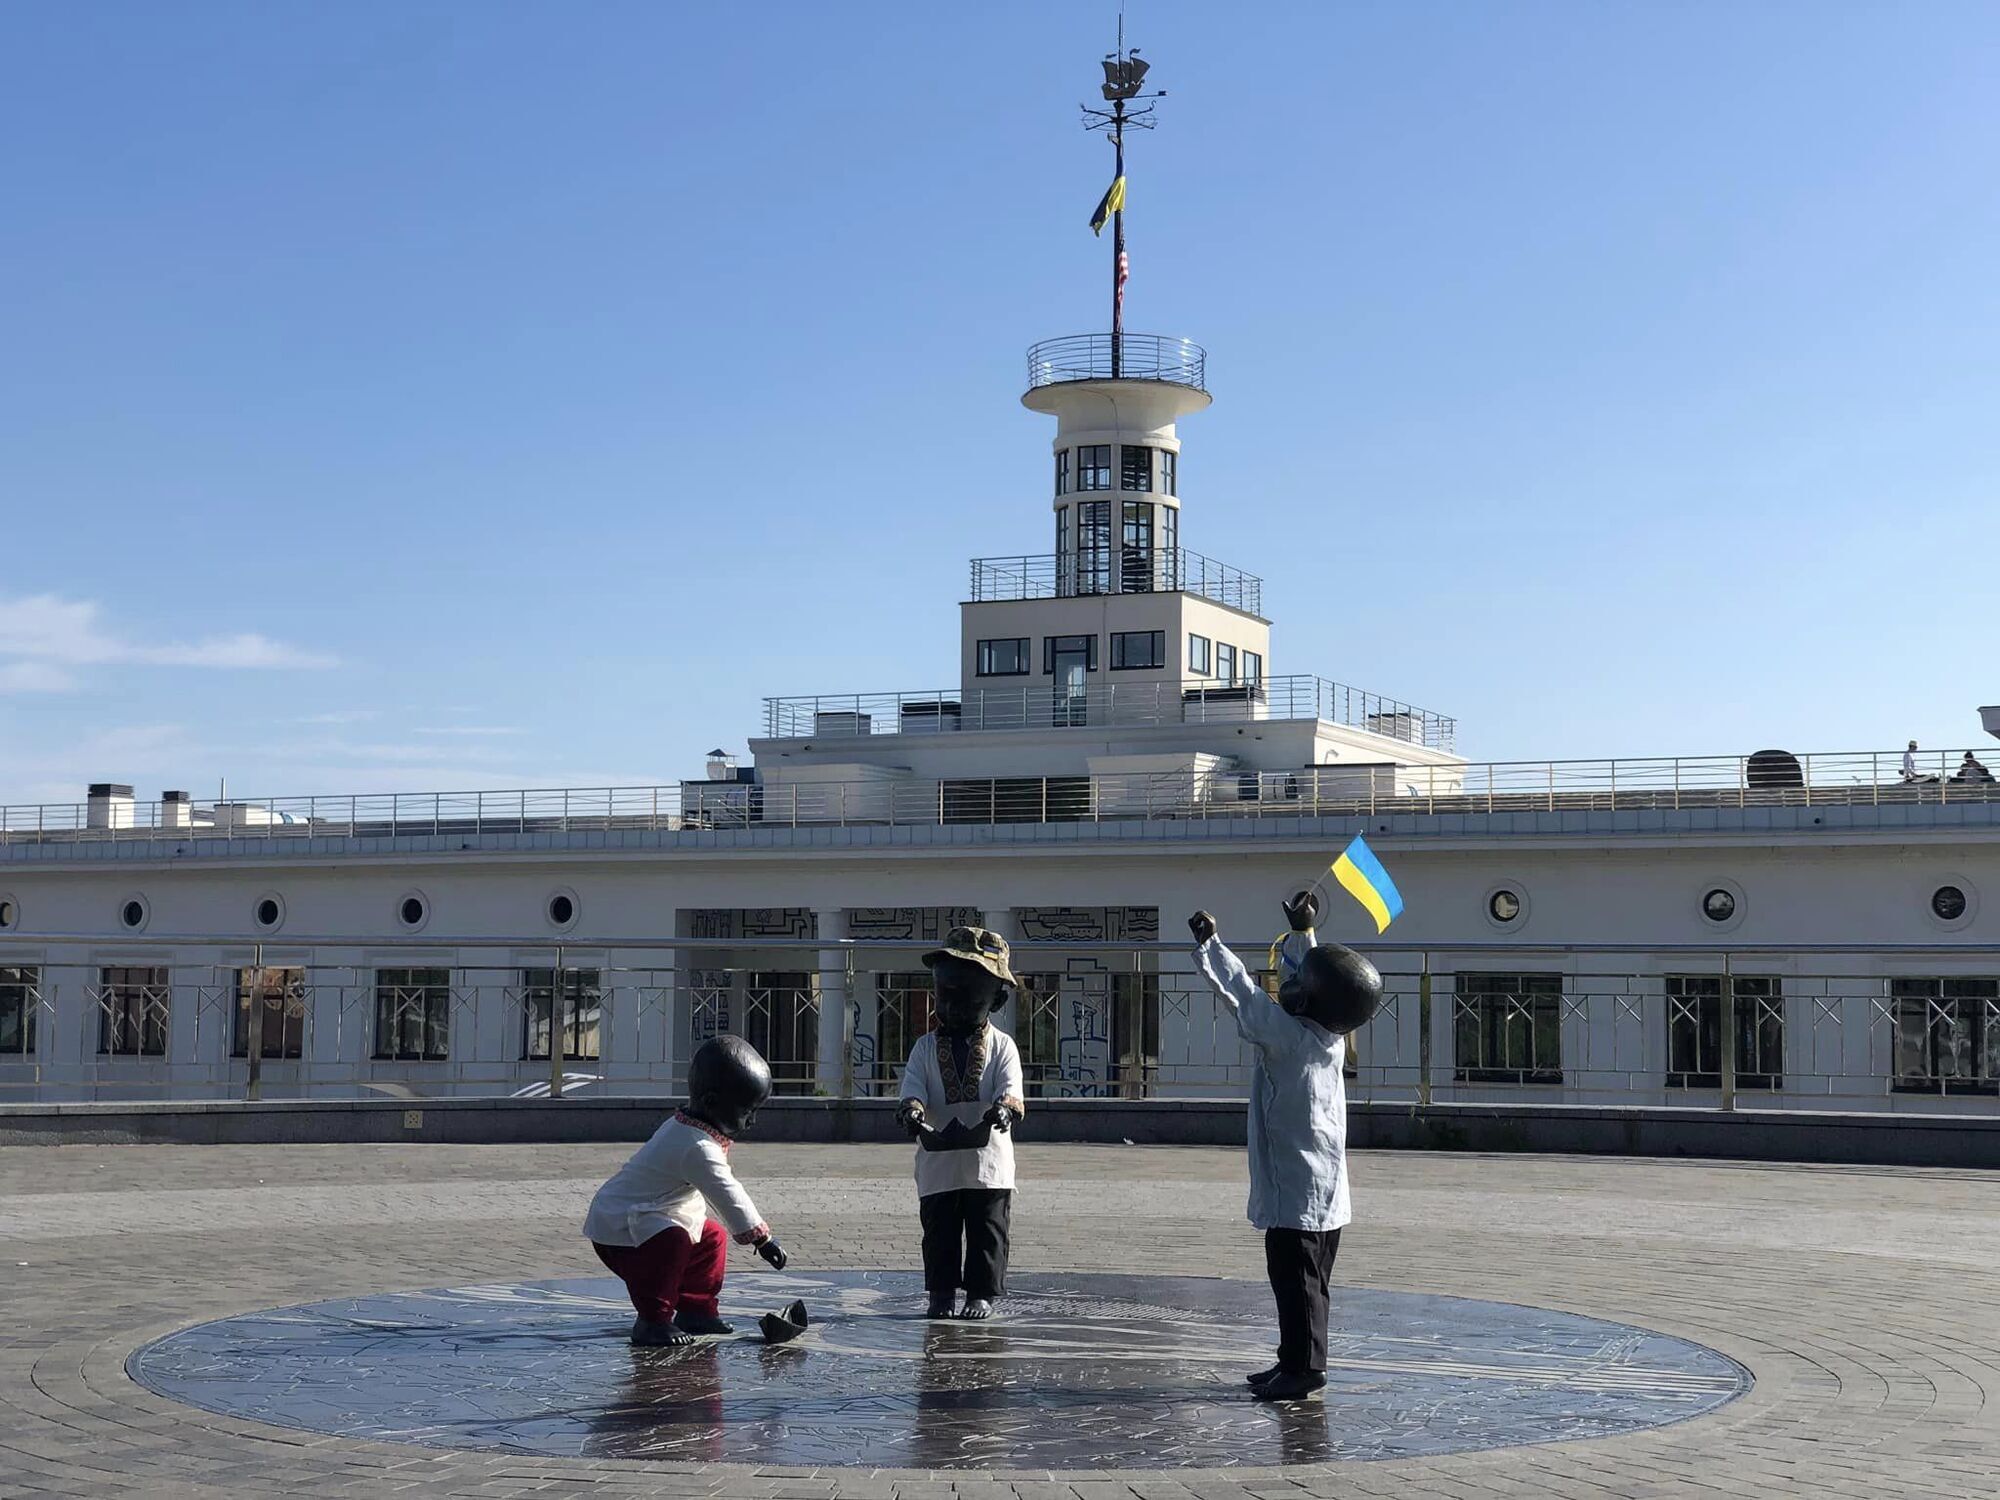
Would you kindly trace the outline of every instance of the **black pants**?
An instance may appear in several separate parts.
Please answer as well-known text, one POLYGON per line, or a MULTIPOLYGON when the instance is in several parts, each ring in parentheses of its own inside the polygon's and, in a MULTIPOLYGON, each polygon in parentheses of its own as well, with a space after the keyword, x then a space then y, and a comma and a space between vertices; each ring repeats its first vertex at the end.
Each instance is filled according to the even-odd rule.
POLYGON ((968 1297, 990 1300, 1004 1293, 1009 1249, 1011 1189, 970 1188, 933 1193, 920 1198, 920 1216, 923 1232, 924 1285, 933 1299, 949 1298, 962 1286, 968 1297))
POLYGON ((1327 1331, 1331 1273, 1339 1246, 1340 1230, 1320 1231, 1276 1228, 1265 1231, 1267 1272, 1277 1306, 1280 1335, 1277 1363, 1286 1371, 1324 1371, 1327 1359, 1327 1331))

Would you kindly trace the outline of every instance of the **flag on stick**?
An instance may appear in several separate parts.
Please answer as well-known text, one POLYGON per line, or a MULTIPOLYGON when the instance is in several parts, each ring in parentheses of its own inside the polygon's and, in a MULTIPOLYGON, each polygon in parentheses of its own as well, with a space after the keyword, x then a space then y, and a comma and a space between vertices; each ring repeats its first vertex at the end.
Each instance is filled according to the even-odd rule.
POLYGON ((1091 225, 1094 234, 1099 234, 1114 213, 1121 211, 1125 207, 1126 179, 1121 173, 1104 193, 1092 216, 1091 225))
POLYGON ((1404 910, 1404 904, 1397 887, 1363 837, 1357 834, 1332 866, 1332 872, 1342 887, 1367 910, 1376 923, 1378 935, 1404 910))

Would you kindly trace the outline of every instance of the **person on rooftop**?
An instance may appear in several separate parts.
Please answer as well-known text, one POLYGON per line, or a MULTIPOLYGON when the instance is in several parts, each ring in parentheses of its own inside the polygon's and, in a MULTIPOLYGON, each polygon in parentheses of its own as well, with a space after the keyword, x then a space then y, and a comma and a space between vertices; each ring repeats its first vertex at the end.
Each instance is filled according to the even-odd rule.
POLYGON ((1917 740, 1911 739, 1902 757, 1901 774, 1903 782, 1913 782, 1920 779, 1917 765, 1916 752, 1918 748, 1917 740))
POLYGON ((1960 783, 1991 783, 1995 779, 1992 773, 1969 750, 1965 752, 1960 766, 1953 776, 1952 781, 1960 783))

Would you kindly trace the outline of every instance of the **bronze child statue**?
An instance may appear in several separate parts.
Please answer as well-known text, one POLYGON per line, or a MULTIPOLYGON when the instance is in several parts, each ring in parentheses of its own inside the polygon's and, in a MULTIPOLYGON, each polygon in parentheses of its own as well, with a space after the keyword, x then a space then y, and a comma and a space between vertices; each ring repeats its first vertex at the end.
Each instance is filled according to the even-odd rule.
POLYGON ((1189 919, 1199 970, 1235 1016, 1240 1034, 1253 1050, 1248 1132, 1251 1183, 1247 1217, 1265 1236, 1266 1268, 1277 1306, 1280 1335, 1277 1364, 1248 1378, 1257 1399, 1284 1402, 1310 1396, 1325 1386, 1330 1279, 1342 1227, 1352 1219, 1345 1156, 1346 1114, 1343 1075, 1346 1035, 1371 1019, 1382 1001, 1381 977, 1370 962, 1343 946, 1312 941, 1317 904, 1308 891, 1283 904, 1290 931, 1280 945, 1280 990, 1276 1004, 1217 936, 1215 920, 1203 910, 1189 919))
POLYGON ((937 1026, 912 1046, 903 1077, 898 1119, 918 1145, 915 1160, 929 1317, 981 1320, 992 1317, 994 1300, 1004 1293, 1015 1163, 1010 1130, 1024 1112, 1022 1066, 1014 1039, 994 1027, 989 1019, 1018 987, 1005 939, 983 929, 963 926, 948 933, 942 948, 923 955, 933 977, 937 1026), (960 1288, 966 1293, 962 1312, 955 1309, 960 1288))

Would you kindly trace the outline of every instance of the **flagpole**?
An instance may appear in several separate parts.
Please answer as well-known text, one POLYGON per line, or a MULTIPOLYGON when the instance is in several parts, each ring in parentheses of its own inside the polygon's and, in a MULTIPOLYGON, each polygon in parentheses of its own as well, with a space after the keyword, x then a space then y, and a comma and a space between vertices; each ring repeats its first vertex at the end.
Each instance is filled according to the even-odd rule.
MULTIPOLYGON (((1120 283, 1120 268, 1123 263, 1125 251, 1122 199, 1113 214, 1114 236, 1111 267, 1112 295, 1111 360, 1111 378, 1120 378, 1122 363, 1122 289, 1120 283)), ((1114 120, 1111 132, 1115 154, 1114 184, 1124 178, 1122 127, 1125 116, 1125 102, 1121 99, 1114 102, 1114 120)), ((1120 40, 1122 49, 1122 15, 1120 40)))

